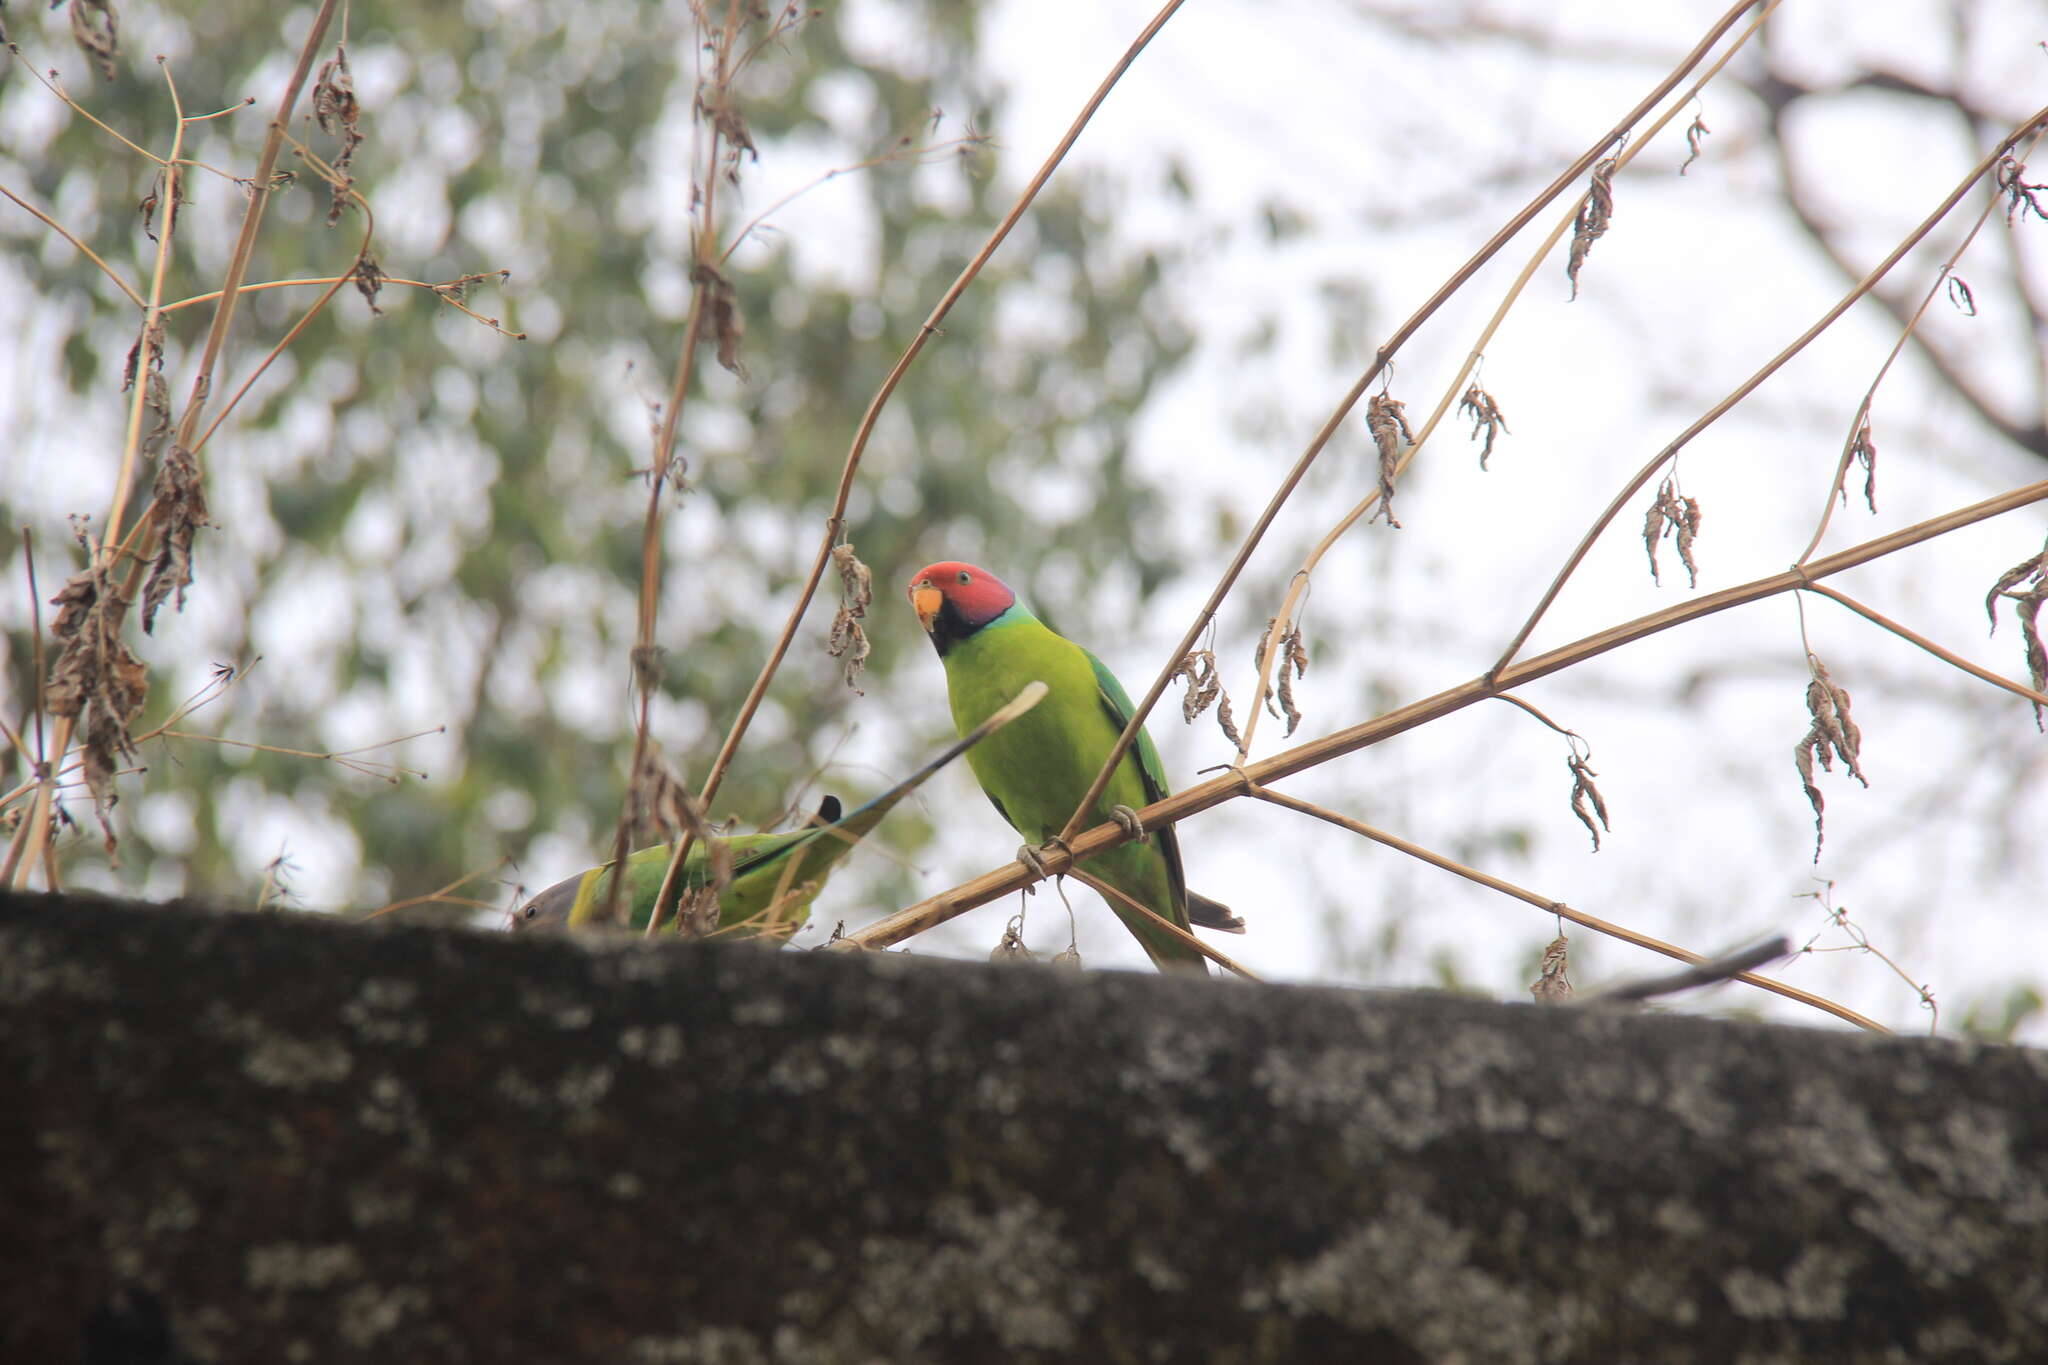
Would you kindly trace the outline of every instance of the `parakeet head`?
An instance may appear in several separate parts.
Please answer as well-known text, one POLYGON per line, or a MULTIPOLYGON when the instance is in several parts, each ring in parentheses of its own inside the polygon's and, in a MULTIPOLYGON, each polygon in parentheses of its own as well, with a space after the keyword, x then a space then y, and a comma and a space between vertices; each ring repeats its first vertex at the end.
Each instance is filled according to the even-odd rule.
POLYGON ((998 618, 1016 604, 1016 595, 988 570, 956 561, 942 561, 928 566, 914 575, 907 589, 909 601, 942 657, 952 646, 998 618))

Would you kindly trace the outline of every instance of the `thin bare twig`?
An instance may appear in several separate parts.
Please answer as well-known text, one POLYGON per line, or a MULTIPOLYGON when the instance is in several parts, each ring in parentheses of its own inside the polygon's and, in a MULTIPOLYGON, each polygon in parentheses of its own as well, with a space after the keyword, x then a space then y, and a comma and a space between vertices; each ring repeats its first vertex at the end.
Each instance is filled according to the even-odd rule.
POLYGON ((1726 12, 1687 56, 1643 100, 1521 209, 1454 273, 1381 345, 1372 363, 1340 401, 1268 501, 1200 611, 1141 700, 1059 837, 1070 842, 1087 812, 1093 809, 1119 763, 1175 675, 1180 663, 1195 646, 1283 506, 1349 414, 1406 341, 1544 208, 1586 173, 1613 141, 1660 103, 1750 7, 1753 0, 1743 0, 1726 12))
MULTIPOLYGON (((940 324, 1034 201, 1115 85, 1185 0, 1168 0, 1109 72, 996 228, 934 307, 869 404, 854 435, 814 561, 781 632, 724 740, 697 799, 707 810, 791 643, 843 534, 845 513, 858 466, 884 407, 930 338, 940 333, 940 324)), ((691 837, 686 833, 678 848, 677 859, 687 853, 691 837)))
POLYGON ((1742 400, 1831 325, 1905 257, 2015 145, 2048 118, 2048 108, 2043 108, 2007 135, 1890 254, 1859 281, 1814 324, 1652 457, 1614 498, 1586 532, 1490 671, 1498 676, 1516 656, 1594 544, 1614 518, 1681 448, 1742 400))
POLYGON ((1576 1003, 1635 1002, 1715 984, 1731 979, 1743 979, 1757 967, 1791 954, 1790 941, 1780 935, 1753 947, 1701 962, 1680 972, 1615 984, 1580 994, 1576 1003))
MULTIPOLYGON (((1998 196, 1987 195, 1985 205, 1932 280, 1920 304, 1902 324, 1900 334, 1876 372, 1851 419, 1839 459, 1812 536, 1796 562, 1808 560, 1824 538, 1852 463, 1860 456, 1870 462, 1872 481, 1875 476, 1875 454, 1869 443, 1870 416, 1876 392, 1907 345, 1913 339, 1926 312, 1954 275, 1958 263, 1998 207, 1998 196)), ((2048 109, 2044 109, 2034 120, 2036 131, 2027 148, 2029 155, 2048 131, 2048 109)))
MULTIPOLYGON (((1704 956, 1587 914, 1450 859, 1418 845, 1315 804, 1250 783, 1248 795, 1297 811, 1359 834, 1429 864, 1593 930, 1697 966, 1708 962, 1704 956)), ((1732 974, 1735 979, 1810 1006, 1874 1032, 1890 1032, 1884 1026, 1830 1000, 1742 969, 1732 974)))
POLYGON ((1105 897, 1144 916, 1154 926, 1162 929, 1184 944, 1200 952, 1203 956, 1243 979, 1257 981, 1262 979, 1189 931, 1160 915, 1150 907, 1084 869, 1073 869, 1072 875, 1105 897))

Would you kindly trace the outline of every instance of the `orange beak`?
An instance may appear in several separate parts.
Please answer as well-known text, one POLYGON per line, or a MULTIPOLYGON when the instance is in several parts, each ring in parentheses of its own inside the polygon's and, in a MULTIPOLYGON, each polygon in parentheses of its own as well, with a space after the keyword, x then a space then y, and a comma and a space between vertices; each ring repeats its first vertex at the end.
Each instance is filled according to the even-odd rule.
POLYGON ((926 578, 909 585, 908 596, 922 626, 929 633, 943 605, 943 594, 926 578))

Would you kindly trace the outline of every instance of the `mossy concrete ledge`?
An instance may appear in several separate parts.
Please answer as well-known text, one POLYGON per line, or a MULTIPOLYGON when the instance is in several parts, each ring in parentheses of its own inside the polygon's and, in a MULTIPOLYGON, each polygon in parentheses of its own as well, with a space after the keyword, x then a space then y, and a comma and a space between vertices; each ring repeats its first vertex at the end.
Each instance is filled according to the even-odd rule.
POLYGON ((308 915, 217 914, 78 898, 0 898, 0 1360, 11 1362, 656 1362, 2013 1361, 2048 1360, 2048 1055, 2034 1050, 1410 994, 1286 988, 855 955, 538 940, 414 927, 359 928, 308 915))

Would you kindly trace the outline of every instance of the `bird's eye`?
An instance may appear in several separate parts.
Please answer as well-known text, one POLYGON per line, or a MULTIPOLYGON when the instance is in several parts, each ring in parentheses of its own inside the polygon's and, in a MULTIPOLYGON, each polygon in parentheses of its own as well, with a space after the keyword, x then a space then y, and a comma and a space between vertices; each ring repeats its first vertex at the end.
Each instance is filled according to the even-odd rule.
POLYGON ((969 584, 972 580, 972 576, 968 571, 962 570, 957 575, 957 580, 959 584, 964 585, 969 584))
POLYGON ((535 917, 537 913, 537 905, 530 904, 523 909, 522 914, 524 918, 531 919, 535 917))

